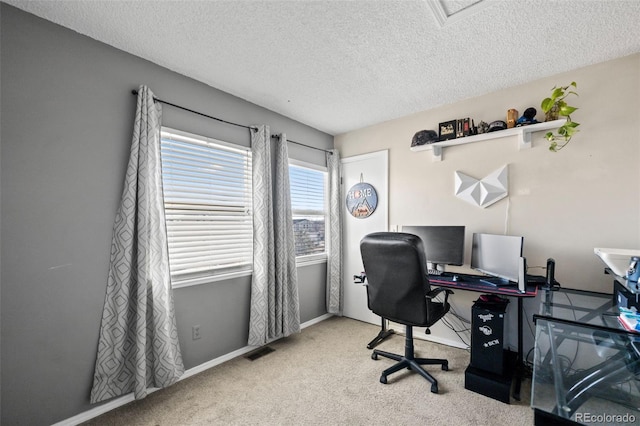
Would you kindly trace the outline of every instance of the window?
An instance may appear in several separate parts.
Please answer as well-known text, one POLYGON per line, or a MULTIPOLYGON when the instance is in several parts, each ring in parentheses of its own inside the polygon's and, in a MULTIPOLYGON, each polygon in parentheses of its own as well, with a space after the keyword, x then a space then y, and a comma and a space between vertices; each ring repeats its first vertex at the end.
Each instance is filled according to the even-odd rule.
POLYGON ((327 207, 326 195, 327 173, 325 168, 290 160, 289 170, 290 174, 291 201, 295 241, 295 249, 296 255, 301 261, 322 259, 326 258, 325 235, 325 227, 327 207))
POLYGON ((251 176, 251 151, 247 149, 212 139, 164 128, 161 134, 161 147, 164 199, 172 283, 203 282, 216 276, 251 272, 252 267, 252 231, 251 200, 252 195, 251 176))

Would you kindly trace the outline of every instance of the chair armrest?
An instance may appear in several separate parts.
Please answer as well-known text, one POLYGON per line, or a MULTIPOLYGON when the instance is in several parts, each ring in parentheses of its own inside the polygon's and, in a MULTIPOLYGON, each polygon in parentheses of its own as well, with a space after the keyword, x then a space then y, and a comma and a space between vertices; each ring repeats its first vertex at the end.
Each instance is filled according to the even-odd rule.
POLYGON ((359 275, 353 275, 354 283, 359 284, 363 284, 367 285, 366 282, 366 274, 367 273, 363 272, 359 275))
POLYGON ((430 291, 425 295, 428 299, 432 299, 442 292, 445 292, 445 297, 444 304, 446 305, 448 302, 448 296, 455 293, 452 290, 441 287, 436 287, 430 291))

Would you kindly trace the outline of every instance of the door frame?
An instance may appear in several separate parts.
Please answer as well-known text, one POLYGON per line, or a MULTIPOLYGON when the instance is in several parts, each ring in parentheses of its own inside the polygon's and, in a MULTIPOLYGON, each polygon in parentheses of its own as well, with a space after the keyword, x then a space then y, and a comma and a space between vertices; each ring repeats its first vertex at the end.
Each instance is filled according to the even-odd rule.
MULTIPOLYGON (((344 202, 347 190, 344 175, 344 165, 372 159, 376 159, 385 163, 385 167, 381 170, 377 171, 379 178, 385 182, 385 189, 382 193, 378 192, 378 200, 385 199, 384 208, 376 208, 375 214, 382 215, 383 229, 374 229, 370 232, 389 230, 389 149, 378 151, 346 157, 341 159, 342 170, 341 183, 341 197, 344 202)), ((352 281, 347 279, 354 272, 345 270, 350 266, 346 264, 346 258, 342 258, 344 262, 343 281, 343 286, 355 285, 352 281)), ((356 319, 376 324, 380 323, 379 317, 371 312, 371 319, 357 318, 356 319)), ((343 255, 344 257, 348 246, 345 238, 347 233, 343 232, 343 255)), ((350 219, 346 216, 343 224, 350 219)), ((344 300, 344 306, 346 309, 346 300, 344 300)), ((358 245, 358 241, 351 244, 358 245)), ((362 303, 367 303, 365 299, 362 303)))

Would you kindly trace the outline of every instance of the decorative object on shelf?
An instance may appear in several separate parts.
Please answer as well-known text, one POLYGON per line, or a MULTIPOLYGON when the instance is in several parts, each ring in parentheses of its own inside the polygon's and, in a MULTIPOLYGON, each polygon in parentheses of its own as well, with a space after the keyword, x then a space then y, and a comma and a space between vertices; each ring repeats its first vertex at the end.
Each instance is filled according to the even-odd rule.
POLYGON ((549 150, 555 152, 563 148, 568 144, 572 137, 578 130, 579 123, 572 121, 570 115, 579 108, 568 105, 565 99, 571 94, 579 96, 572 88, 578 88, 575 81, 566 86, 553 88, 551 96, 544 99, 541 104, 541 108, 545 114, 546 121, 551 121, 556 120, 561 116, 566 118, 566 122, 557 129, 557 133, 550 132, 546 133, 545 137, 550 143, 549 150), (558 141, 564 141, 564 143, 559 144, 558 141))
POLYGON ((433 130, 421 130, 414 135, 412 139, 411 147, 423 145, 433 143, 438 141, 438 134, 433 130))
POLYGON ((455 171, 455 195, 459 198, 483 208, 487 207, 504 198, 508 195, 508 167, 505 165, 480 180, 467 175, 459 171, 455 171))
POLYGON ((538 122, 535 118, 537 111, 534 107, 530 107, 525 110, 522 117, 518 118, 518 119, 516 123, 516 127, 518 127, 538 123, 538 122))
POLYGON ((507 127, 507 123, 501 120, 497 120, 492 122, 491 122, 488 127, 488 132, 492 132, 506 129, 507 127))
POLYGON ((507 112, 507 128, 511 128, 515 127, 517 118, 518 116, 518 110, 514 109, 509 109, 507 112))
POLYGON ((456 138, 456 130, 457 120, 451 120, 443 123, 439 123, 439 140, 441 141, 448 140, 456 138))
POLYGON ((532 148, 532 134, 538 132, 556 129, 566 123, 566 117, 555 121, 538 123, 525 126, 517 126, 514 128, 488 133, 474 135, 455 139, 436 142, 421 146, 411 147, 410 150, 416 152, 428 150, 432 152, 433 161, 442 161, 442 156, 444 148, 453 146, 457 146, 490 140, 515 136, 517 144, 519 150, 532 148))
POLYGON ((488 133, 489 129, 489 124, 483 121, 480 121, 477 127, 477 134, 479 134, 488 133))
POLYGON ((467 136, 471 135, 470 134, 470 118, 466 117, 468 118, 457 119, 456 122, 456 137, 459 138, 467 136))
POLYGON ((353 217, 360 219, 366 218, 372 215, 377 207, 378 201, 377 192, 371 184, 363 182, 363 176, 361 173, 360 178, 360 182, 352 186, 347 193, 346 198, 346 208, 353 217))

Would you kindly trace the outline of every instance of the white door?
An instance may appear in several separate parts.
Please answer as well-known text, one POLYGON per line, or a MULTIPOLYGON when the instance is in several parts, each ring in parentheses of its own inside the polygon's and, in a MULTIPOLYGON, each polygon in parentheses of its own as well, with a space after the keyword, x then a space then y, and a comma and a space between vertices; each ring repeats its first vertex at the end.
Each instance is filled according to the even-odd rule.
POLYGON ((343 176, 342 181, 343 207, 345 211, 343 226, 343 235, 344 275, 343 279, 344 289, 344 299, 343 312, 345 316, 359 320, 376 324, 380 324, 381 319, 368 309, 366 289, 363 284, 354 283, 353 275, 358 275, 363 271, 363 267, 359 245, 361 239, 369 233, 388 230, 388 150, 376 152, 341 159, 343 176), (350 189, 361 182, 370 184, 374 188, 377 195, 377 205, 372 214, 367 217, 355 217, 347 208, 347 197, 350 189))

